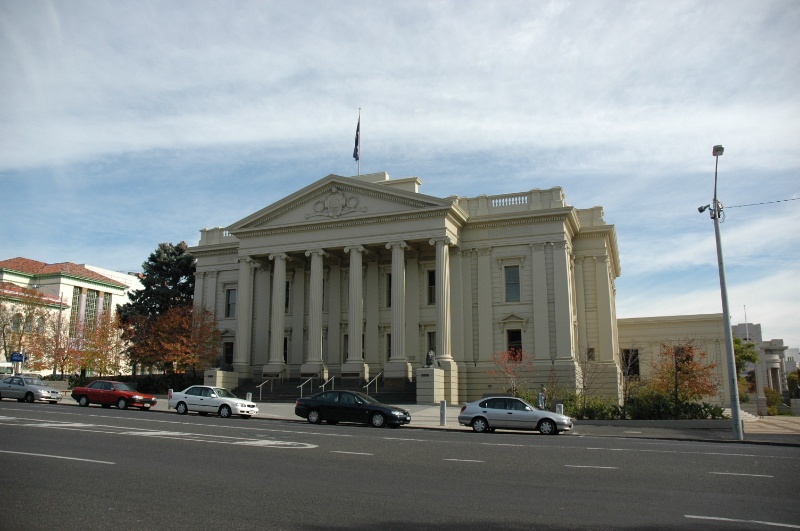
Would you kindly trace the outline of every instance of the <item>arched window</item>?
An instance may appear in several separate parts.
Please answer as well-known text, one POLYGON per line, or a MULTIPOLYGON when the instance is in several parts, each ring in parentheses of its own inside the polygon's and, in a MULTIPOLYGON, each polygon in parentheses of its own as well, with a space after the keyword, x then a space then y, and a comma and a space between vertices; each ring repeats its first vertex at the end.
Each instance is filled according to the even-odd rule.
POLYGON ((23 319, 22 314, 15 314, 12 319, 12 331, 17 333, 21 331, 22 327, 22 323, 23 319))

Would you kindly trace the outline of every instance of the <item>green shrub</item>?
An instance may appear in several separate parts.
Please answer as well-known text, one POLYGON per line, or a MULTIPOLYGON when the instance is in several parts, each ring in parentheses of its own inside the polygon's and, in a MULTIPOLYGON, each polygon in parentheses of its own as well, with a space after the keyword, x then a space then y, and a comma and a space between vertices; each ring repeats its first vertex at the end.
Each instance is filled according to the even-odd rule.
POLYGON ((778 411, 778 407, 782 402, 781 393, 769 387, 764 387, 764 393, 766 398, 767 406, 767 414, 771 416, 777 415, 778 411))

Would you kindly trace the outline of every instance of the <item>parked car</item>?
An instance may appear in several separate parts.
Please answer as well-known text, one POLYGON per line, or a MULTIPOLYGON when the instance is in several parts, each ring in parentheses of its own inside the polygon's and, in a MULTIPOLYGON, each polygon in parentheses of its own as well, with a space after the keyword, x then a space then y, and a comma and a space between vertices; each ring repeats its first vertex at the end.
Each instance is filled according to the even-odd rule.
POLYGON ((525 430, 534 430, 544 434, 556 434, 563 431, 570 431, 573 427, 573 423, 570 417, 537 408, 523 400, 515 397, 508 397, 497 396, 484 398, 467 404, 461 408, 458 421, 461 425, 470 426, 476 432, 490 432, 496 429, 525 430))
POLYGON ((169 409, 175 409, 178 414, 184 415, 191 411, 198 412, 201 416, 210 413, 216 414, 222 418, 228 418, 235 414, 245 419, 258 414, 259 408, 254 402, 241 399, 229 390, 224 388, 200 385, 194 385, 180 392, 173 393, 169 398, 168 405, 169 409))
POLYGON ((14 398, 21 402, 30 402, 41 401, 55 404, 61 400, 62 396, 60 391, 48 386, 39 376, 25 376, 19 375, 17 376, 9 376, 0 381, 0 399, 5 398, 14 398))
POLYGON ((109 407, 113 405, 123 410, 133 406, 145 411, 148 410, 157 403, 156 397, 137 391, 124 382, 101 380, 95 380, 85 387, 79 387, 72 390, 71 397, 78 402, 80 406, 86 407, 92 404, 99 404, 104 407, 109 407))
POLYGON ((410 423, 411 419, 410 414, 407 410, 397 407, 383 404, 371 396, 358 392, 343 390, 339 391, 324 391, 310 397, 297 399, 295 406, 295 415, 306 418, 309 423, 316 424, 324 420, 331 425, 340 422, 351 422, 368 424, 378 428, 387 426, 394 427, 410 423))

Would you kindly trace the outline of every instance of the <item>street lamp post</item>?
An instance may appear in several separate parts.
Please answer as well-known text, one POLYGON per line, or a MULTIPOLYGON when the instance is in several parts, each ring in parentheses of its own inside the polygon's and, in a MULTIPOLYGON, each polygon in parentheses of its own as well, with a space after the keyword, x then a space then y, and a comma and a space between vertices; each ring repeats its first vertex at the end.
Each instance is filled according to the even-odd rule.
POLYGON ((717 253, 723 316, 723 323, 725 336, 729 383, 730 391, 731 413, 733 424, 733 435, 736 440, 743 440, 743 433, 740 415, 738 385, 738 377, 735 360, 726 281, 720 231, 720 219, 723 207, 717 198, 717 175, 719 156, 723 155, 724 149, 722 145, 713 146, 712 154, 715 158, 714 191, 713 205, 705 205, 698 209, 701 213, 710 207, 710 215, 714 223, 717 253))

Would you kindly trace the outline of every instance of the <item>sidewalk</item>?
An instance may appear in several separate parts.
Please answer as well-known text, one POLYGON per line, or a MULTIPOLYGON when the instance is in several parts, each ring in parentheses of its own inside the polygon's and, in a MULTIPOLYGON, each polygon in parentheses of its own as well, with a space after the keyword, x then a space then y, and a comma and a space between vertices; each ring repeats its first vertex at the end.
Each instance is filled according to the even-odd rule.
MULTIPOLYGON (((743 443, 733 439, 733 427, 731 419, 708 421, 575 421, 573 430, 569 436, 595 436, 629 438, 669 439, 673 440, 726 442, 743 443)), ((774 416, 743 418, 744 443, 796 446, 800 447, 800 417, 774 416)), ((415 428, 461 431, 471 431, 471 428, 459 425, 457 419, 461 406, 445 406, 445 417, 443 423, 440 405, 411 404, 399 406, 410 411, 412 420, 408 427, 415 428)), ((294 402, 283 403, 257 402, 260 412, 256 419, 307 422, 294 414, 294 402)), ((167 395, 157 395, 158 402, 152 411, 175 412, 167 408, 167 395)), ((75 403, 68 396, 62 403, 75 403)))

